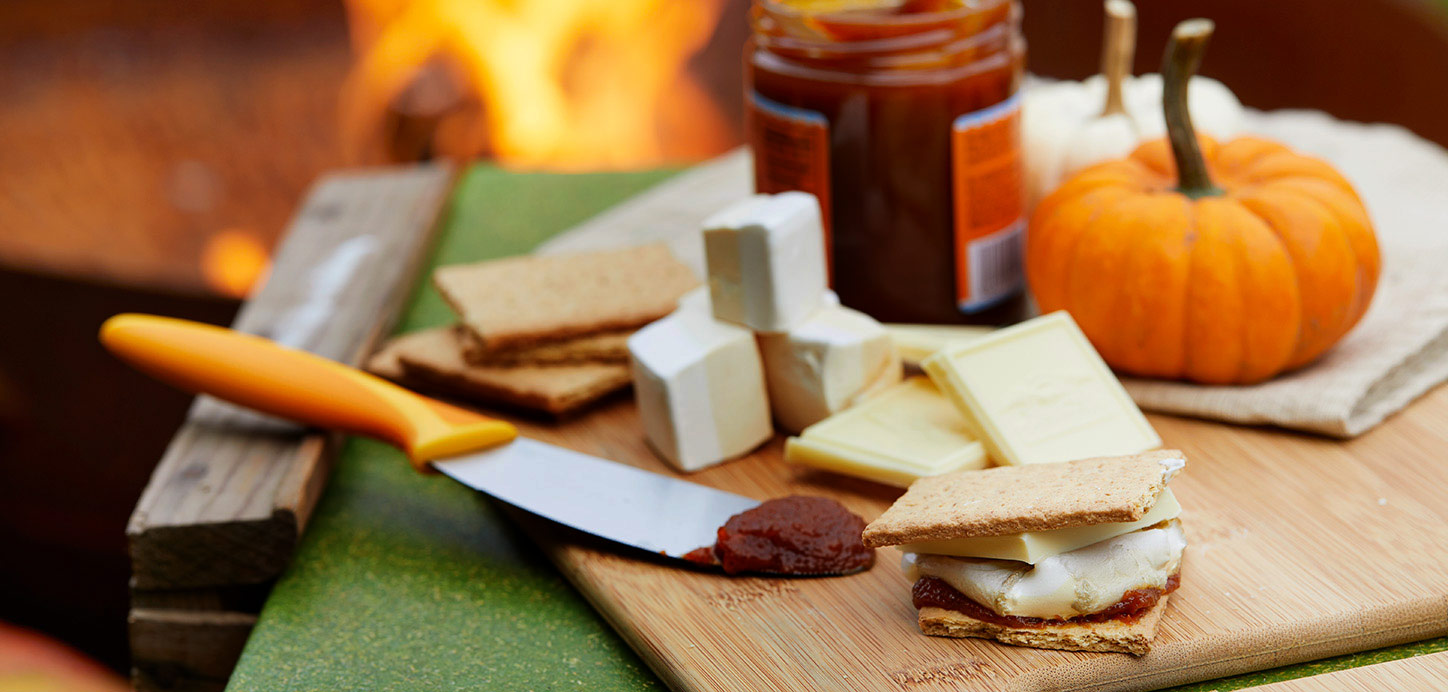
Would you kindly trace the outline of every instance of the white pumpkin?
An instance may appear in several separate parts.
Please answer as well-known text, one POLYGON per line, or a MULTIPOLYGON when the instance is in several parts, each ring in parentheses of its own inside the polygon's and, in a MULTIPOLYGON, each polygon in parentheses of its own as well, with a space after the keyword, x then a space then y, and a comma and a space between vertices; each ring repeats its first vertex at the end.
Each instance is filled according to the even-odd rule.
MULTIPOLYGON (((1103 72, 1083 81, 1033 82, 1026 87, 1022 105, 1022 130, 1028 209, 1032 208, 1070 175, 1090 165, 1109 159, 1125 157, 1143 141, 1166 135, 1162 103, 1162 79, 1157 73, 1133 77, 1126 74, 1134 50, 1135 10, 1126 0, 1108 0, 1106 48, 1103 52, 1103 72), (1109 78, 1120 78, 1121 108, 1108 108, 1109 78)), ((1233 93, 1219 81, 1195 76, 1189 83, 1189 108, 1196 130, 1222 139, 1238 133, 1244 109, 1233 93)))
MULTIPOLYGON (((1188 85, 1188 102, 1193 124, 1199 132, 1203 131, 1219 139, 1231 137, 1240 131, 1244 108, 1230 89, 1220 81, 1200 76, 1191 79, 1188 85)), ((1162 103, 1163 82, 1160 74, 1152 73, 1133 78, 1125 91, 1126 107, 1136 121, 1139 135, 1143 140, 1167 136, 1162 103)))

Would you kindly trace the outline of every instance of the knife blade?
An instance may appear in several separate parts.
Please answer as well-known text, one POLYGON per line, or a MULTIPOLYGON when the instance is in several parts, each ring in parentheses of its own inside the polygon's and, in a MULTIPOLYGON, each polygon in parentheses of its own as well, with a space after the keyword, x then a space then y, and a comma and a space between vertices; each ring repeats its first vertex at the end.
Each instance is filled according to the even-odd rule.
POLYGON ((694 549, 715 543, 716 530, 734 515, 759 505, 758 500, 653 473, 528 438, 520 438, 494 449, 433 462, 435 469, 463 484, 536 515, 618 543, 677 558, 694 549))
POLYGON ((116 356, 145 373, 184 390, 212 396, 301 423, 372 437, 401 448, 420 471, 430 467, 469 487, 538 516, 617 543, 679 559, 690 550, 714 544, 717 530, 732 516, 759 505, 756 500, 518 436, 515 426, 414 393, 359 370, 258 337, 211 325, 151 315, 125 314, 110 318, 101 328, 100 341, 116 356))

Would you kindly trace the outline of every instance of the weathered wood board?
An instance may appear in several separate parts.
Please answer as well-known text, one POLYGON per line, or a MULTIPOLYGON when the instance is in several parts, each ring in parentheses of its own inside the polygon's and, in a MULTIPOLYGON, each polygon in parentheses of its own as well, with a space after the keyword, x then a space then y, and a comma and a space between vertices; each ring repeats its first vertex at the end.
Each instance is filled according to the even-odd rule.
MULTIPOLYGON (((1440 388, 1376 430, 1350 442, 1162 416, 1148 416, 1168 445, 1184 450, 1191 461, 1174 484, 1190 545, 1184 561, 1183 585, 1171 599, 1152 653, 1144 657, 1033 650, 986 642, 920 636, 896 549, 882 549, 876 567, 863 575, 826 579, 727 578, 618 552, 537 520, 525 523, 566 575, 673 689, 682 691, 786 689, 1035 690, 1142 690, 1212 678, 1448 634, 1448 388, 1440 388)), ((690 480, 763 499, 792 493, 832 496, 866 518, 874 518, 899 494, 894 489, 788 465, 781 460, 782 437, 748 457, 688 476, 690 480)), ((664 474, 673 473, 647 449, 632 402, 622 401, 564 426, 521 423, 531 436, 664 474)))
MULTIPOLYGON (((133 513, 127 529, 132 567, 132 606, 127 620, 137 689, 221 689, 240 655, 269 585, 285 569, 324 486, 330 466, 333 436, 264 417, 200 396, 157 467, 133 513)), ((441 164, 337 173, 323 178, 313 188, 276 253, 270 280, 248 301, 233 327, 348 363, 355 363, 388 333, 428 254, 439 213, 447 201, 453 177, 452 166, 441 164)))
MULTIPOLYGON (((135 589, 161 589, 258 583, 276 578, 285 567, 325 480, 327 436, 201 396, 158 465, 127 526, 135 589)), ((244 307, 232 328, 355 365, 388 332, 426 257, 436 220, 452 184, 450 165, 334 174, 317 183, 278 249, 268 282, 244 307)))

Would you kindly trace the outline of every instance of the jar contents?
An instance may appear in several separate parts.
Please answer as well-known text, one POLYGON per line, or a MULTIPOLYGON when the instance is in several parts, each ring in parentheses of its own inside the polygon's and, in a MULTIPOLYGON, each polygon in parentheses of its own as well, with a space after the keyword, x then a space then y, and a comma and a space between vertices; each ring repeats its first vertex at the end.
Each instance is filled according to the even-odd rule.
POLYGON ((701 564, 720 566, 727 574, 752 573, 807 576, 842 575, 863 571, 874 564, 875 551, 863 545, 860 537, 866 523, 837 502, 828 498, 805 496, 790 496, 769 500, 754 508, 732 517, 718 531, 716 545, 693 550, 683 558, 701 564))
POLYGON ((803 190, 819 197, 824 217, 832 286, 842 302, 885 322, 1006 323, 1023 317, 1021 250, 1025 220, 1018 91, 1023 74, 1025 46, 1019 30, 1020 6, 1011 0, 806 1, 757 0, 752 12, 753 36, 746 50, 747 133, 755 155, 755 181, 758 192, 803 190))

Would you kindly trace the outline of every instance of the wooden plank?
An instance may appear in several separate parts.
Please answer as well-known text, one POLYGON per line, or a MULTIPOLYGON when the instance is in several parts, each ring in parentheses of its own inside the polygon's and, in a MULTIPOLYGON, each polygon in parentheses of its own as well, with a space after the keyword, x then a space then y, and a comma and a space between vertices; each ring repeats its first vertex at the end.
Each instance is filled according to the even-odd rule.
POLYGON ((228 681, 205 678, 188 677, 165 668, 143 667, 132 667, 131 681, 132 687, 138 692, 224 692, 228 681))
POLYGON ((229 611, 133 608, 128 616, 128 631, 132 645, 134 666, 152 673, 151 678, 189 678, 225 681, 232 671, 257 620, 257 613, 229 611))
POLYGON ((1254 688, 1258 692, 1380 692, 1384 690, 1448 690, 1448 652, 1440 652, 1416 657, 1391 661, 1309 677, 1279 682, 1254 688))
POLYGON ((261 584, 174 590, 132 590, 128 630, 133 667, 132 684, 139 690, 169 690, 221 689, 235 667, 271 586, 270 582, 261 584))
MULTIPOLYGON (((324 484, 329 460, 330 438, 201 397, 160 462, 134 512, 127 528, 135 587, 141 589, 165 589, 264 582, 276 577, 287 564, 324 484)), ((233 327, 347 363, 357 363, 389 329, 427 254, 437 218, 451 188, 452 168, 444 165, 353 172, 329 176, 316 183, 277 252, 270 279, 244 308, 233 327)))
POLYGON ((132 609, 207 611, 225 611, 259 613, 269 594, 273 581, 264 583, 187 589, 145 590, 132 588, 130 592, 130 605, 132 609))

